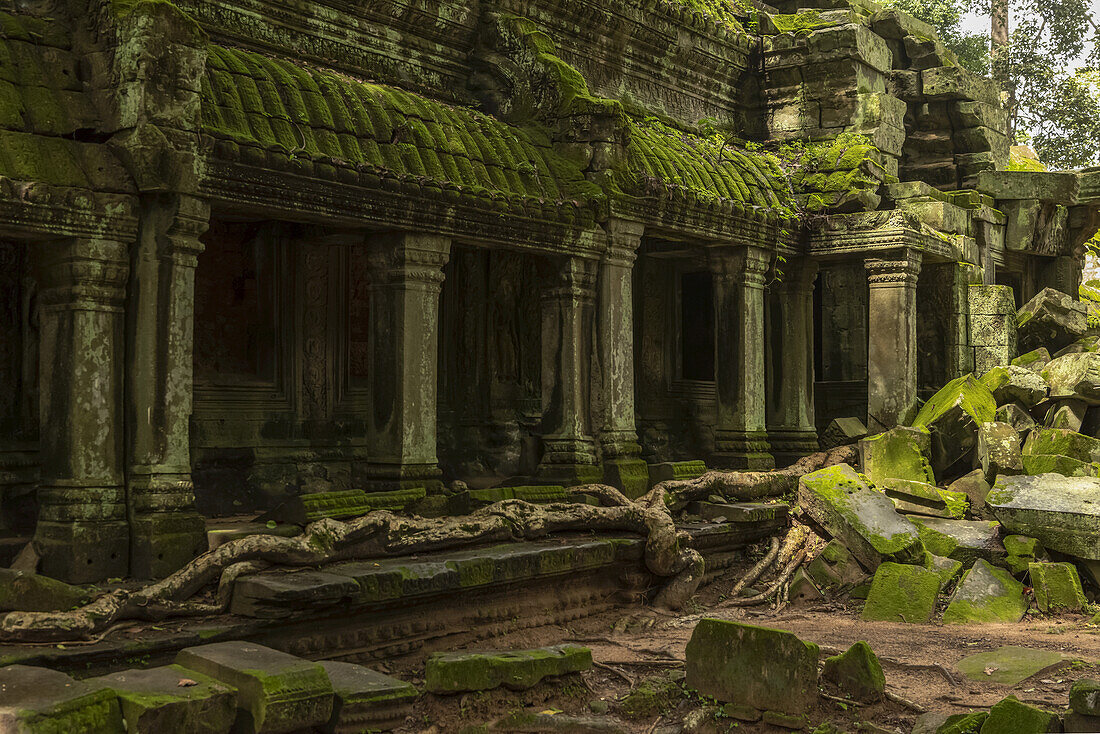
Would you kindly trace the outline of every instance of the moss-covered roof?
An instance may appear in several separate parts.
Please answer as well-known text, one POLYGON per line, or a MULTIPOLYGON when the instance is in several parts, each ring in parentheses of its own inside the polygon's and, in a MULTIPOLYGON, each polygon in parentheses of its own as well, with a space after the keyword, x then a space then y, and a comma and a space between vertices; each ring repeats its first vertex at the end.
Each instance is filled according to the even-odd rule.
POLYGON ((737 17, 739 15, 744 16, 752 6, 747 1, 743 2, 736 0, 668 0, 669 5, 683 7, 706 16, 728 27, 738 30, 742 30, 742 26, 737 17))
POLYGON ((464 199, 497 200, 501 206, 542 207, 548 217, 557 219, 571 210, 570 219, 592 220, 603 191, 585 179, 580 168, 553 151, 548 133, 536 126, 517 127, 469 108, 451 106, 393 87, 356 80, 347 76, 241 50, 211 45, 202 96, 204 132, 233 146, 215 146, 219 152, 245 156, 247 147, 262 161, 268 156, 313 160, 367 175, 361 180, 390 176, 413 179, 423 187, 440 189, 464 199))
POLYGON ((79 131, 98 127, 96 113, 88 96, 84 94, 78 70, 78 62, 71 48, 71 31, 62 24, 52 20, 0 12, 0 174, 15 180, 36 181, 49 184, 113 191, 128 191, 129 178, 105 146, 75 140, 79 131))

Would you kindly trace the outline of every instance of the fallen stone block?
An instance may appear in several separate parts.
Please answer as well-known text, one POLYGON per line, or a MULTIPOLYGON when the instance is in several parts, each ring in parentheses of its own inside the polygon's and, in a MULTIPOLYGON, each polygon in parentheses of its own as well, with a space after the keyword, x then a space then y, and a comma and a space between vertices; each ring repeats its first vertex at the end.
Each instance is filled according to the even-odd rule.
POLYGON ((1052 358, 1049 350, 1045 347, 1041 347, 1022 354, 1012 360, 1011 365, 1022 367, 1038 373, 1050 362, 1052 358))
POLYGON ((1067 456, 1082 462, 1095 462, 1100 461, 1100 440, 1072 431, 1062 429, 1042 428, 1037 428, 1031 431, 1023 447, 1023 453, 1027 455, 1054 455, 1067 456))
MULTIPOLYGON (((649 719, 669 712, 679 703, 684 693, 682 683, 683 677, 676 679, 667 674, 663 674, 644 678, 619 702, 617 709, 621 714, 630 718, 640 718, 649 719)), ((757 721, 761 713, 752 708, 757 721)))
POLYGON ((1086 307, 1071 296, 1061 291, 1051 288, 1045 288, 1037 294, 1017 311, 1017 334, 1018 344, 1021 351, 1031 350, 1043 347, 1056 350, 1065 347, 1089 333, 1086 307))
POLYGON ((924 567, 936 573, 940 580, 940 585, 941 591, 958 579, 964 567, 962 563, 956 560, 936 555, 932 553, 926 553, 924 567))
POLYGON ((1044 734, 1048 732, 1059 732, 1062 725, 1057 714, 1045 711, 1021 702, 1013 696, 1009 696, 990 709, 989 716, 982 725, 981 731, 990 734, 1008 733, 1017 734, 1044 734))
POLYGON ((841 464, 804 475, 799 481, 798 502, 804 512, 828 534, 842 542, 865 568, 874 570, 884 559, 904 563, 921 561, 924 550, 913 523, 896 513, 892 501, 883 494, 874 490, 848 464, 841 464))
POLYGON ((847 588, 862 583, 869 576, 848 549, 840 542, 833 538, 825 547, 818 556, 805 567, 808 575, 819 589, 831 590, 847 588))
POLYGON ((861 419, 853 417, 833 419, 819 437, 819 443, 822 450, 826 450, 845 445, 849 445, 868 435, 868 430, 861 419))
POLYGON ((1065 664, 1069 660, 1064 654, 1054 651, 1016 646, 1003 646, 994 650, 975 654, 965 657, 956 664, 956 668, 966 677, 972 680, 1014 686, 1031 677, 1065 664))
MULTIPOLYGON (((1098 346, 1100 346, 1100 336, 1094 334, 1086 336, 1059 350, 1053 354, 1053 359, 1068 354, 1092 352, 1098 351, 1098 346)), ((1091 309, 1095 304, 1086 304, 1086 307, 1091 309)))
POLYGON ((1036 426, 1036 421, 1027 410, 1015 403, 1009 403, 998 408, 995 417, 996 421, 1009 424, 1015 428, 1020 435, 1024 436, 1036 426))
POLYGON ((1100 475, 1100 463, 1092 462, 1085 462, 1068 456, 1048 454, 1039 454, 1035 455, 1026 455, 1022 457, 1024 473, 1029 476, 1037 476, 1045 474, 1057 474, 1068 477, 1095 477, 1100 475))
POLYGON ((1083 401, 1075 399, 1065 399, 1052 404, 1048 410, 1044 419, 1044 426, 1049 428, 1066 430, 1074 432, 1080 432, 1089 406, 1083 401))
POLYGON ((924 404, 913 422, 914 427, 925 427, 931 431, 932 443, 932 466, 937 476, 945 476, 954 465, 970 455, 977 443, 978 426, 994 420, 997 406, 991 392, 970 374, 953 380, 943 387, 924 404))
POLYGON ((284 502, 274 509, 258 517, 259 522, 272 521, 302 526, 323 518, 345 520, 363 515, 375 510, 398 510, 426 498, 426 489, 421 487, 384 492, 368 493, 360 489, 308 493, 298 495, 284 502))
POLYGON ((895 479, 888 479, 879 484, 884 493, 894 501, 895 506, 899 512, 917 514, 945 518, 963 518, 968 508, 968 499, 965 494, 942 489, 928 483, 895 479))
POLYGON ((286 732, 327 724, 331 717, 334 697, 331 683, 322 665, 256 644, 240 641, 231 641, 183 649, 177 654, 175 663, 199 672, 237 689, 237 721, 235 728, 246 733, 286 732))
POLYGON ((45 668, 19 665, 0 668, 0 731, 16 734, 99 734, 106 732, 121 732, 125 729, 117 698, 111 691, 78 681, 63 673, 45 668))
POLYGON ((1046 382, 1034 371, 1025 367, 1010 365, 1008 366, 996 367, 988 371, 979 380, 993 395, 997 406, 1018 403, 1030 409, 1046 398, 1049 388, 1046 382))
POLYGON ((774 727, 795 731, 801 731, 809 728, 809 719, 807 715, 793 715, 775 711, 765 711, 760 720, 765 724, 774 727))
POLYGON ((236 689, 195 671, 174 664, 150 669, 133 669, 86 680, 90 685, 107 689, 117 695, 129 734, 160 734, 174 731, 198 734, 219 734, 230 731, 237 717, 236 689))
POLYGON ((453 693, 494 689, 503 686, 511 690, 523 690, 534 686, 547 676, 558 676, 586 670, 592 667, 591 651, 585 647, 574 645, 559 645, 543 648, 516 651, 437 653, 428 658, 425 671, 425 688, 434 693, 453 693))
POLYGON ((333 734, 357 734, 364 731, 386 731, 400 726, 412 711, 412 703, 418 695, 416 687, 398 679, 359 665, 333 661, 322 661, 320 664, 329 678, 335 694, 332 716, 323 731, 333 734))
POLYGON ((1082 678, 1074 682, 1070 689, 1069 700, 1070 708, 1076 713, 1088 716, 1100 716, 1100 681, 1082 678))
POLYGON ((1009 535, 1004 538, 1003 542, 1007 554, 1004 561, 1004 566, 1012 573, 1017 576, 1027 572, 1030 564, 1044 559, 1045 552, 1038 540, 1020 535, 1009 535))
POLYGON ((664 481, 685 481, 697 478, 707 472, 707 467, 703 461, 695 460, 694 461, 664 462, 649 465, 649 479, 650 487, 664 481))
POLYGON ((919 529, 919 534, 927 550, 932 553, 959 561, 965 565, 971 565, 977 558, 996 564, 1000 563, 1007 554, 1000 540, 1000 525, 995 521, 981 521, 947 520, 935 518, 913 518, 919 529))
POLYGON ((880 662, 866 642, 858 641, 845 652, 840 655, 825 658, 822 674, 823 679, 834 684, 846 695, 857 701, 871 703, 882 701, 885 694, 885 678, 880 662))
POLYGON ((1095 541, 1100 535, 1100 479, 1081 477, 1070 478, 1053 474, 1044 474, 1039 476, 1001 477, 986 497, 989 508, 1009 533, 1026 535, 1038 539, 1047 549, 1089 560, 1100 560, 1100 544, 1095 541))
POLYGON ((944 613, 943 620, 945 624, 1004 623, 1017 623, 1026 612, 1028 606, 1024 593, 1024 586, 1003 569, 994 567, 979 559, 964 576, 944 613))
POLYGON ((985 498, 991 487, 990 483, 986 480, 984 470, 978 468, 954 481, 947 486, 948 491, 964 494, 967 499, 971 512, 980 514, 985 508, 985 498))
POLYGON ((274 618, 290 616, 302 610, 313 610, 345 604, 358 594, 360 587, 353 579, 325 571, 305 570, 274 570, 243 576, 234 583, 230 609, 233 614, 256 618, 274 618))
POLYGON ((696 626, 686 648, 686 685, 706 696, 763 710, 797 715, 811 709, 817 701, 819 647, 803 641, 789 632, 722 620, 702 619, 696 626))
POLYGON ((1062 613, 1081 612, 1088 606, 1077 570, 1071 563, 1056 563, 1034 562, 1029 564, 1028 571, 1037 606, 1043 612, 1062 613))
POLYGON ((988 481, 994 481, 997 476, 1020 474, 1024 473, 1020 435, 1010 424, 993 421, 981 424, 978 433, 977 460, 979 465, 988 481))
POLYGON ((788 585, 788 596, 790 601, 793 605, 821 600, 825 596, 804 568, 799 568, 792 576, 788 585))
POLYGON ((941 585, 939 573, 919 566, 885 562, 876 571, 867 600, 861 614, 862 619, 923 624, 930 621, 934 613, 941 585))
POLYGON ((860 461, 863 472, 873 483, 878 484, 888 479, 900 479, 935 484, 935 479, 929 459, 931 451, 931 435, 926 429, 897 427, 883 433, 859 440, 860 461))
POLYGON ((1066 355, 1053 360, 1042 369, 1041 374, 1050 387, 1050 396, 1051 400, 1064 399, 1078 399, 1090 405, 1100 405, 1100 353, 1080 353, 1066 355))
POLYGON ((87 589, 62 582, 46 576, 9 569, 0 569, 0 612, 11 611, 68 611, 86 603, 92 598, 87 589))
POLYGON ((1092 716, 1080 714, 1076 712, 1070 711, 1062 717, 1063 731, 1067 733, 1095 734, 1100 731, 1100 716, 1092 716))

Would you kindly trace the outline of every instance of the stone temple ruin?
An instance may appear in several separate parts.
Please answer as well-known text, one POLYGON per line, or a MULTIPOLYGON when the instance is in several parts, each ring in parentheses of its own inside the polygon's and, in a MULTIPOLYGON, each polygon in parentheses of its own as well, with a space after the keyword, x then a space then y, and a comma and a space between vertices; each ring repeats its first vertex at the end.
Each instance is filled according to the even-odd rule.
MULTIPOLYGON (((1042 550, 957 558, 962 536, 939 523, 984 523, 986 533, 1036 538, 1048 549, 1088 561, 1089 529, 1072 545, 1028 515, 1044 474, 1096 475, 1100 316, 1077 300, 1085 242, 1100 228, 1100 172, 1011 171, 1001 90, 961 67, 928 25, 865 0, 783 0, 753 8, 725 0, 401 0, 270 3, 250 0, 0 0, 0 563, 35 572, 44 594, 68 594, 61 611, 97 598, 74 584, 169 578, 171 602, 187 600, 219 575, 170 576, 210 549, 223 549, 220 641, 255 640, 305 658, 383 658, 421 651, 449 625, 493 628, 518 615, 571 619, 611 605, 599 589, 646 596, 654 573, 696 589, 707 571, 730 568, 746 546, 786 529, 793 511, 834 542, 818 559, 817 586, 840 558, 855 558, 859 575, 925 572, 925 552, 969 566, 1043 562, 1042 550), (407 538, 486 507, 506 507, 510 532, 482 518, 463 532, 496 542, 512 535, 537 540, 511 549, 450 549, 434 567, 368 563, 349 551, 377 516, 401 542, 377 543, 378 556, 430 552, 432 544, 407 538), (887 524, 933 515, 899 548, 878 547, 827 501, 838 485, 886 503, 887 524), (299 545, 263 562, 296 566, 350 559, 342 570, 280 574, 223 550, 256 541, 299 545), (620 532, 548 547, 532 514, 546 506, 560 529, 620 532), (673 527, 665 501, 640 500, 664 479, 690 515, 673 527), (507 585, 532 585, 571 576, 571 595, 545 589, 511 602, 507 585), (798 502, 714 508, 713 495, 744 501, 784 495, 798 502), (661 551, 621 532, 642 528, 671 539, 661 551), (445 617, 427 624, 409 616, 410 598, 445 617), (344 553, 311 557, 299 537, 344 553)), ((129 604, 120 590, 75 628, 10 615, 0 634, 9 641, 98 633, 129 604)), ((2 658, 73 671, 106 664, 112 653, 93 648, 2 658)), ((179 663, 225 682, 223 652, 182 652, 179 663)), ((195 630, 149 643, 159 658, 199 643, 195 630)), ((931 619, 940 584, 919 605, 931 619)), ((9 601, 2 611, 49 612, 9 601)), ((902 604, 872 592, 868 606, 902 604)))

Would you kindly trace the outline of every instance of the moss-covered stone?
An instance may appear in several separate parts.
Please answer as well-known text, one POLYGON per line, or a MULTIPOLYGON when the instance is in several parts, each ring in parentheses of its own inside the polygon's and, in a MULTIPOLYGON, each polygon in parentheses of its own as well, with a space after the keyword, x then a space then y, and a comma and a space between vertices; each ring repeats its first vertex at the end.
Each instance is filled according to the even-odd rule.
POLYGON ((550 647, 526 650, 477 653, 436 653, 429 657, 425 669, 425 688, 433 693, 451 693, 488 690, 503 686, 513 690, 521 690, 532 687, 548 676, 558 676, 590 669, 593 656, 588 648, 575 645, 558 645, 550 647))
POLYGON ((983 560, 978 560, 963 578, 944 613, 943 620, 946 624, 1005 623, 1018 622, 1026 612, 1028 604, 1024 595, 1024 587, 1005 570, 991 566, 983 560))
POLYGON ((867 643, 860 641, 853 644, 845 653, 825 659, 822 674, 823 679, 834 684, 847 696, 855 700, 869 703, 882 701, 885 691, 885 677, 879 661, 867 643))
POLYGON ((1049 389, 1047 383, 1034 371, 1026 367, 1013 364, 1008 366, 995 367, 984 374, 981 378, 981 383, 991 391, 998 406, 1016 402, 1028 407, 1034 407, 1047 396, 1049 389))
POLYGON ((1042 612, 1062 613, 1083 611, 1087 604, 1077 570, 1071 563, 1052 563, 1034 562, 1029 564, 1028 571, 1037 606, 1042 612))
POLYGON ((886 495, 892 499, 900 512, 918 514, 944 518, 961 518, 965 516, 969 506, 968 497, 964 493, 941 489, 929 483, 896 479, 887 479, 878 484, 886 495))
POLYGON ((411 704, 420 694, 414 685, 356 664, 333 661, 321 661, 322 665, 332 684, 335 696, 332 716, 327 729, 333 732, 387 730, 403 724, 411 709, 411 704))
POLYGON ((1051 399, 1074 398, 1079 399, 1090 405, 1100 405, 1100 353, 1088 352, 1069 354, 1054 359, 1044 367, 1040 373, 1050 387, 1050 395, 1051 399))
POLYGON ((1046 474, 1056 474, 1068 477, 1095 477, 1100 475, 1100 463, 1094 462, 1086 462, 1067 456, 1048 454, 1024 454, 1022 458, 1024 473, 1029 476, 1038 476, 1046 474))
POLYGON ((866 603, 861 614, 862 619, 914 623, 928 623, 933 616, 941 586, 941 578, 937 572, 919 566, 898 564, 886 562, 880 565, 876 571, 866 603))
POLYGON ((996 402, 991 391, 971 374, 951 381, 928 400, 913 421, 913 426, 929 428, 932 435, 932 465, 937 474, 945 473, 974 449, 977 442, 978 425, 994 420, 997 408, 996 402))
POLYGON ((1067 456, 1082 462, 1095 462, 1100 461, 1100 440, 1083 434, 1068 430, 1048 428, 1037 428, 1031 431, 1024 445, 1023 452, 1028 455, 1054 455, 1067 456))
POLYGON ((987 496, 987 505, 1007 531, 1036 538, 1049 550, 1072 555, 1087 560, 1100 560, 1100 547, 1095 540, 1100 534, 1100 478, 1071 478, 1053 474, 1045 474, 1038 476, 1001 477, 987 496))
POLYGON ((1061 727, 1058 715, 1024 704, 1013 696, 1009 696, 991 708, 988 718, 982 725, 981 734, 1042 734, 1061 731, 1061 727))
POLYGON ((8 569, 0 569, 0 611, 67 611, 88 602, 91 596, 88 589, 68 584, 45 576, 8 569))
POLYGON ((916 428, 898 427, 886 432, 863 439, 859 443, 862 471, 873 483, 878 484, 888 479, 900 479, 935 484, 935 479, 928 457, 931 451, 931 438, 928 430, 916 428))
POLYGON ((129 670, 87 680, 90 685, 109 689, 118 696, 129 734, 157 734, 170 731, 186 731, 198 734, 223 734, 231 729, 237 716, 236 690, 196 671, 177 665, 170 665, 146 670, 129 670), (188 685, 181 685, 181 681, 189 681, 188 685))
POLYGON ((122 732, 124 727, 117 697, 110 690, 75 680, 63 673, 43 668, 19 665, 0 668, 0 731, 22 734, 100 734, 104 732, 122 732))
POLYGON ((1049 351, 1046 347, 1040 347, 1020 355, 1011 361, 1011 365, 1023 367, 1032 371, 1038 373, 1051 361, 1051 355, 1049 351))
POLYGON ((618 704, 618 711, 631 718, 641 718, 648 719, 665 714, 674 709, 684 695, 683 682, 666 675, 660 675, 641 680, 618 704))
POLYGON ((930 553, 926 553, 923 566, 929 570, 934 571, 940 577, 941 590, 945 589, 958 579, 964 567, 964 565, 959 561, 930 553))
POLYGON ((937 729, 935 734, 980 734, 981 728, 984 723, 989 716, 988 712, 982 711, 963 714, 956 714, 948 717, 942 726, 937 729))
POLYGON ((1100 716, 1100 681, 1083 678, 1075 681, 1071 687, 1069 697, 1069 703, 1072 710, 1077 713, 1089 716, 1100 716))
POLYGON ((1011 475, 1024 473, 1021 449, 1021 437, 1013 426, 1007 423, 992 421, 979 425, 977 452, 977 460, 988 480, 993 481, 998 475, 1011 475))
POLYGON ((843 589, 862 582, 869 577, 860 564, 842 543, 833 538, 825 547, 805 568, 809 577, 820 590, 843 589))
POLYGON ((1005 551, 999 539, 1000 527, 996 521, 972 521, 914 517, 913 519, 919 530, 920 538, 928 551, 938 555, 954 559, 968 566, 980 558, 993 563, 998 563, 1005 557, 1005 551))
POLYGON ((956 666, 963 675, 972 680, 1014 686, 1031 677, 1040 674, 1066 662, 1066 656, 1055 651, 1015 646, 1003 646, 993 650, 968 656, 959 661, 956 666))

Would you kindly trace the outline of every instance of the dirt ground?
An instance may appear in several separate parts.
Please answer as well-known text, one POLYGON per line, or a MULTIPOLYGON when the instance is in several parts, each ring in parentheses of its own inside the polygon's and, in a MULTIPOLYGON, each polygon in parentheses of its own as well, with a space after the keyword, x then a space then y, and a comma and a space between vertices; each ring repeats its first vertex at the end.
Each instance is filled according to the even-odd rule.
MULTIPOLYGON (((443 733, 473 731, 513 712, 546 712, 563 718, 557 731, 623 731, 650 734, 684 732, 779 732, 784 730, 761 723, 747 723, 713 715, 713 709, 678 684, 662 710, 630 718, 622 710, 621 700, 644 680, 682 677, 685 648, 696 622, 703 617, 730 619, 787 630, 821 646, 823 656, 839 653, 858 640, 866 641, 881 659, 889 691, 913 705, 889 701, 867 707, 821 697, 819 707, 810 714, 811 726, 828 720, 844 731, 908 732, 919 714, 915 709, 955 714, 989 707, 1011 693, 1023 701, 1052 710, 1065 709, 1071 684, 1079 677, 1100 677, 1100 628, 1088 625, 1087 616, 1029 617, 1017 625, 946 626, 861 621, 859 614, 862 602, 817 602, 787 607, 777 612, 765 606, 744 609, 721 605, 721 594, 730 583, 718 582, 702 588, 690 613, 666 614, 639 605, 579 620, 569 627, 548 627, 509 634, 471 649, 517 649, 572 642, 590 646, 596 666, 588 672, 547 681, 525 692, 496 691, 452 696, 423 695, 401 732, 443 733), (1014 686, 966 679, 954 666, 961 658, 1007 645, 1015 645, 1057 651, 1076 661, 1050 668, 1014 686), (563 717, 584 716, 593 719, 587 726, 563 717)), ((418 683, 424 669, 422 660, 394 666, 391 672, 418 683)), ((543 728, 513 728, 509 731, 549 731, 543 728)))

